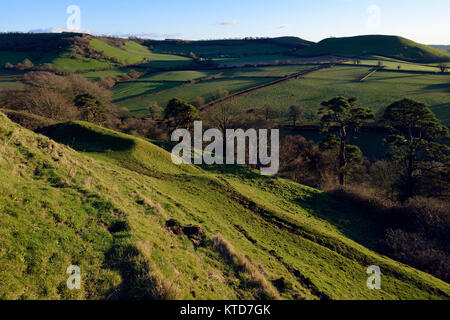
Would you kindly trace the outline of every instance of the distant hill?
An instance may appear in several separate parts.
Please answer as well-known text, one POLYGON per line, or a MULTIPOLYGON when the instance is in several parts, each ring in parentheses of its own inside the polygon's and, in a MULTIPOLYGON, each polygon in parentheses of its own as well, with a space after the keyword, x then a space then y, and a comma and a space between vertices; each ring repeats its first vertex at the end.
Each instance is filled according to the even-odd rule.
POLYGON ((40 34, 26 33, 5 33, 0 35, 0 69, 7 63, 16 64, 21 62, 25 59, 30 59, 35 66, 49 65, 62 71, 82 71, 113 68, 126 65, 130 65, 146 63, 149 66, 169 61, 169 65, 175 61, 179 64, 191 64, 193 60, 189 58, 154 54, 145 46, 137 42, 126 39, 107 37, 95 37, 90 35, 77 33, 44 33, 40 34))
POLYGON ((343 205, 326 193, 284 179, 260 176, 258 172, 242 167, 200 167, 192 165, 177 166, 172 163, 170 153, 143 139, 122 134, 83 122, 58 124, 41 131, 51 138, 36 134, 13 123, 0 112, 0 276, 1 282, 0 299, 278 299, 449 299, 450 287, 445 282, 374 252, 356 242, 371 237, 383 225, 378 218, 343 205), (382 290, 367 290, 367 269, 370 265, 381 266, 383 281, 382 290), (82 290, 67 290, 67 267, 74 264, 82 269, 82 290))
POLYGON ((228 57, 241 57, 254 55, 275 54, 286 53, 295 50, 307 47, 313 44, 312 42, 295 37, 280 37, 276 38, 252 38, 221 40, 211 40, 191 41, 171 39, 161 41, 155 40, 147 40, 142 43, 150 47, 155 52, 182 55, 188 55, 192 53, 205 58, 228 57))
POLYGON ((436 48, 442 50, 450 51, 450 45, 428 45, 431 47, 436 48))
POLYGON ((395 36, 373 35, 362 36, 339 38, 331 38, 323 40, 318 43, 299 50, 296 53, 301 56, 339 55, 337 56, 353 57, 369 55, 377 55, 394 58, 407 61, 424 62, 443 62, 450 61, 450 53, 439 49, 417 43, 401 37, 395 36))

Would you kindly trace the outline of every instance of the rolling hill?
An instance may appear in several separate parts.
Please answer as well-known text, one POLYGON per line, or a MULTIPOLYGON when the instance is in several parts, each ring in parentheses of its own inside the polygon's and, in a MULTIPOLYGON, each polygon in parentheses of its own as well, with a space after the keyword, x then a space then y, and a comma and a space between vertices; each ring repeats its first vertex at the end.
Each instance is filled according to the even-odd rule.
POLYGON ((323 40, 318 43, 296 51, 299 56, 306 56, 335 55, 349 57, 360 57, 368 55, 376 55, 394 58, 407 61, 426 62, 445 62, 450 61, 450 52, 420 44, 404 38, 396 36, 374 35, 368 35, 362 36, 339 38, 331 38, 323 40))
POLYGON ((83 122, 73 122, 54 125, 43 130, 48 137, 34 133, 15 124, 0 112, 0 290, 0 299, 276 299, 448 299, 450 295, 449 285, 429 275, 379 255, 362 245, 370 246, 372 236, 380 231, 378 217, 369 216, 341 203, 327 194, 283 179, 260 176, 258 172, 241 167, 218 167, 176 166, 171 162, 169 153, 146 140, 118 133, 83 122), (81 268, 82 290, 69 291, 66 287, 66 268, 76 264, 81 268), (371 265, 379 265, 382 271, 382 290, 368 290, 366 268, 371 265))
POLYGON ((271 55, 285 53, 290 51, 307 47, 314 43, 312 42, 295 37, 279 37, 277 38, 271 38, 255 39, 251 38, 223 40, 205 40, 197 41, 175 40, 166 40, 162 41, 154 40, 147 40, 142 43, 150 48, 156 53, 167 53, 179 55, 189 56, 191 52, 197 55, 205 58, 228 57, 240 57, 264 55, 271 55))
POLYGON ((148 67, 168 67, 193 65, 193 59, 172 55, 154 54, 146 47, 136 42, 119 38, 95 37, 90 35, 74 33, 45 33, 41 34, 23 33, 0 34, 0 68, 7 63, 17 64, 28 58, 36 66, 49 64, 60 70, 72 72, 117 68, 126 65, 144 64, 148 67))

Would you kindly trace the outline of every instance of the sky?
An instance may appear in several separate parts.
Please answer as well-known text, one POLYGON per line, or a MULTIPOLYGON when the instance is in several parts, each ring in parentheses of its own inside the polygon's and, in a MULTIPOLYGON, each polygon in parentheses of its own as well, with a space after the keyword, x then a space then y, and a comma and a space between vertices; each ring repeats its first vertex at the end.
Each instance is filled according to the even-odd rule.
POLYGON ((450 45, 450 0, 251 0, 123 0, 119 1, 111 0, 20 0, 10 1, 2 0, 0 7, 0 32, 11 31, 32 32, 49 31, 58 31, 76 28, 94 34, 126 36, 132 35, 157 39, 173 38, 190 40, 253 37, 295 36, 312 41, 319 41, 325 38, 373 34, 399 35, 421 43, 450 45), (79 16, 76 10, 67 11, 68 7, 73 5, 79 7, 79 16))

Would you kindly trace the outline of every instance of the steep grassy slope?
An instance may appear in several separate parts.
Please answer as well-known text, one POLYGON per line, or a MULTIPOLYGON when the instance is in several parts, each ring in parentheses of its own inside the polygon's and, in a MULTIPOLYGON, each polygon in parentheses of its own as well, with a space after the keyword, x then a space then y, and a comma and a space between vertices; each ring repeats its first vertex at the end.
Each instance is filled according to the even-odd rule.
POLYGON ((371 234, 379 231, 377 217, 366 217, 350 208, 343 208, 326 194, 282 179, 263 177, 256 172, 237 167, 207 168, 173 165, 167 152, 144 140, 120 134, 85 123, 68 123, 49 128, 45 133, 58 141, 71 145, 74 150, 15 125, 0 114, 0 278, 0 298, 47 298, 60 299, 132 298, 243 299, 267 298, 302 299, 449 299, 450 286, 428 275, 376 254, 354 241, 370 244, 371 234), (366 268, 372 264, 380 265, 383 274, 381 291, 371 291, 366 288, 366 268), (66 268, 72 264, 81 266, 82 286, 81 291, 68 291, 65 286, 67 277, 66 268))
POLYGON ((305 56, 336 55, 350 57, 364 56, 369 54, 397 58, 402 60, 423 62, 450 61, 450 53, 439 49, 417 43, 401 37, 394 36, 372 35, 362 36, 340 38, 331 38, 323 40, 318 43, 297 51, 298 55, 305 56))

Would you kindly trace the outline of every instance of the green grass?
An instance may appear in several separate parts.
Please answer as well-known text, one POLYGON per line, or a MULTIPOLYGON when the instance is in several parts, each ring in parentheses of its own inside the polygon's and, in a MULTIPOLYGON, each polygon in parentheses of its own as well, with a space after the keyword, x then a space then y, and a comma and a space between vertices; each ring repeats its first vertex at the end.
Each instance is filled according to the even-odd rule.
POLYGON ((17 71, 11 71, 1 70, 0 73, 0 90, 4 89, 19 90, 23 90, 27 87, 26 86, 22 81, 21 83, 21 77, 23 76, 23 72, 17 71))
POLYGON ((181 84, 176 82, 121 82, 112 88, 112 96, 113 102, 119 102, 123 100, 134 98, 144 95, 168 89, 181 84))
POLYGON ((296 57, 280 54, 279 54, 257 55, 259 54, 255 55, 254 55, 236 58, 213 58, 213 61, 219 64, 245 63, 263 63, 269 61, 286 60, 291 59, 296 57))
POLYGON ((126 65, 133 64, 137 64, 143 61, 143 59, 150 56, 150 51, 146 48, 136 43, 128 42, 123 48, 119 48, 109 45, 103 41, 96 39, 91 39, 89 46, 93 49, 98 52, 102 52, 108 59, 113 58, 117 60, 121 64, 126 65))
POLYGON ((150 61, 146 63, 140 64, 145 67, 158 68, 163 69, 168 68, 191 67, 196 65, 191 58, 181 56, 166 54, 151 53, 149 56, 150 61))
POLYGON ((168 81, 187 82, 185 81, 195 80, 212 76, 217 74, 221 72, 216 70, 185 70, 183 71, 174 71, 162 72, 152 73, 148 75, 141 77, 136 81, 168 81))
MULTIPOLYGON (((399 65, 401 71, 416 71, 433 72, 435 73, 440 72, 439 68, 435 66, 415 63, 407 62, 395 59, 393 59, 377 56, 371 56, 360 59, 360 63, 364 65, 378 66, 380 60, 382 62, 384 69, 389 70, 398 70, 399 65)), ((346 64, 354 64, 354 62, 350 61, 346 64)))
POLYGON ((372 35, 362 36, 340 38, 331 38, 323 40, 318 43, 297 51, 298 55, 307 56, 336 55, 349 57, 364 56, 369 54, 395 58, 403 60, 426 62, 450 61, 450 53, 446 51, 423 45, 401 37, 394 36, 372 35))
MULTIPOLYGON (((180 98, 190 103, 194 103, 197 97, 203 98, 206 103, 220 97, 219 94, 221 90, 226 90, 230 93, 233 93, 266 83, 275 80, 272 78, 241 78, 237 79, 218 79, 200 82, 195 84, 189 85, 182 87, 176 88, 153 95, 144 97, 143 98, 124 103, 120 106, 126 107, 134 114, 139 115, 143 114, 146 110, 143 106, 147 105, 148 103, 155 102, 164 107, 173 98, 180 98)), ((136 85, 141 88, 145 88, 145 84, 140 83, 136 85)), ((152 86, 149 82, 147 85, 152 86)))
POLYGON ((177 54, 188 56, 192 52, 201 57, 214 58, 224 55, 234 57, 269 55, 284 53, 293 48, 301 48, 312 43, 295 37, 287 37, 283 38, 266 39, 250 40, 221 40, 199 41, 148 41, 147 43, 153 47, 155 52, 177 54))
POLYGON ((218 233, 231 244, 240 256, 246 256, 253 269, 258 271, 267 282, 283 277, 293 288, 277 293, 282 299, 316 299, 327 297, 334 299, 449 299, 450 286, 431 276, 377 254, 360 244, 370 242, 371 237, 381 230, 378 220, 352 208, 343 208, 341 204, 324 193, 286 180, 261 176, 256 172, 239 167, 201 168, 188 165, 179 167, 172 164, 169 153, 144 140, 117 133, 81 122, 60 125, 46 132, 53 138, 72 147, 68 148, 15 125, 0 114, 0 136, 1 142, 0 173, 0 297, 10 299, 93 299, 113 296, 124 297, 135 292, 139 297, 155 298, 152 278, 158 278, 159 288, 171 293, 171 297, 190 299, 254 299, 261 295, 259 284, 238 270, 218 253, 209 241, 218 233), (199 225, 205 233, 205 245, 196 248, 187 237, 174 234, 164 226, 168 219, 176 219, 181 225, 199 225), (82 274, 82 291, 68 291, 65 287, 67 265, 79 264, 82 274), (368 290, 366 286, 366 268, 374 263, 382 269, 382 290, 368 290))
POLYGON ((94 71, 83 73, 83 76, 87 78, 88 80, 93 81, 100 81, 100 80, 109 76, 119 76, 128 72, 134 68, 118 68, 116 69, 100 71, 94 71))
MULTIPOLYGON (((354 97, 359 98, 360 104, 373 109, 378 113, 394 101, 407 97, 428 104, 444 124, 450 124, 450 90, 449 86, 450 80, 450 75, 410 74, 384 71, 376 73, 363 82, 356 81, 369 71, 370 68, 354 66, 340 66, 329 69, 325 69, 311 74, 302 79, 290 81, 276 86, 263 89, 237 99, 238 103, 246 108, 252 108, 263 105, 268 104, 279 110, 282 115, 286 113, 290 105, 297 104, 303 107, 306 115, 312 117, 317 114, 321 102, 337 96, 354 97)), ((283 115, 280 120, 286 119, 283 115)))
POLYGON ((247 77, 283 77, 297 73, 310 70, 316 67, 316 65, 290 65, 288 66, 281 66, 259 67, 239 68, 233 69, 229 69, 223 70, 222 78, 247 77))
POLYGON ((70 57, 70 50, 68 50, 63 52, 53 53, 41 59, 38 63, 50 63, 57 68, 61 70, 65 70, 70 72, 85 71, 90 70, 111 68, 116 66, 115 64, 109 61, 105 60, 98 60, 85 57, 82 57, 78 59, 74 59, 70 57))
POLYGON ((238 78, 242 77, 246 78, 251 77, 256 77, 271 78, 284 77, 296 73, 313 69, 316 65, 293 65, 289 66, 281 66, 259 67, 250 67, 226 69, 208 70, 193 70, 173 71, 152 73, 138 79, 137 81, 177 81, 182 82, 204 78, 212 77, 219 78, 238 78))

